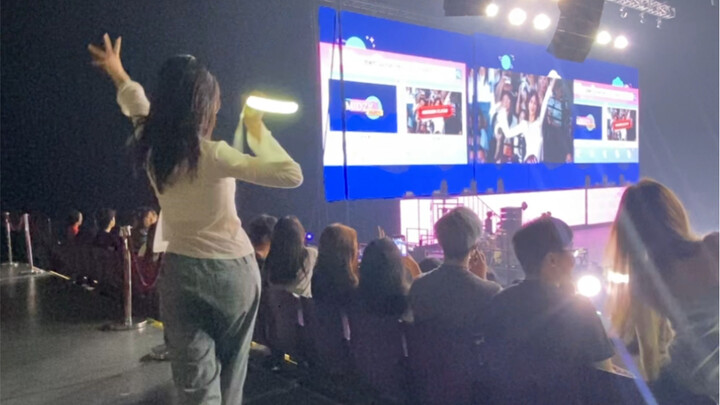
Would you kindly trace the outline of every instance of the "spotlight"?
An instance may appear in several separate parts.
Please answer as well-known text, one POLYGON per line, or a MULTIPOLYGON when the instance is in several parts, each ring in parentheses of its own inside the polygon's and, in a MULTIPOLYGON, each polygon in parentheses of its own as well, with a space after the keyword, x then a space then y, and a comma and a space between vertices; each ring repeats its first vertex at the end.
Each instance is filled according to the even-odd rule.
POLYGON ((658 18, 656 23, 656 27, 657 29, 661 29, 662 23, 662 19, 660 18, 658 18))
POLYGON ((591 298, 597 296, 601 292, 602 288, 602 284, 598 277, 591 275, 584 275, 578 279, 576 284, 578 293, 583 296, 591 298))
POLYGON ((538 30, 544 30, 548 28, 551 24, 551 19, 545 14, 539 14, 534 18, 533 22, 534 28, 538 30))
POLYGON ((621 7, 620 10, 620 17, 623 19, 627 18, 628 14, 627 9, 625 7, 621 7))
POLYGON ((596 42, 601 45, 605 45, 609 44, 612 40, 612 38, 611 34, 607 31, 603 30, 598 33, 596 38, 596 42))
POLYGON ((640 13, 640 23, 643 24, 645 23, 645 13, 643 12, 644 13, 640 13))
POLYGON ((282 101, 253 95, 247 98, 246 105, 254 109, 268 113, 285 114, 294 114, 298 109, 298 103, 291 101, 282 101))
POLYGON ((509 14, 508 17, 509 21, 512 25, 519 26, 523 24, 526 21, 527 17, 527 13, 522 9, 518 8, 514 8, 509 14))
POLYGON ((616 37, 614 43, 614 47, 618 49, 624 49, 628 47, 629 43, 628 39, 625 36, 621 35, 616 37))
POLYGON ((305 238, 307 242, 310 242, 314 240, 314 234, 310 232, 307 232, 305 238))
POLYGON ((499 11, 499 7, 498 5, 494 3, 489 3, 491 4, 488 4, 485 10, 485 15, 488 17, 494 17, 498 15, 499 11))

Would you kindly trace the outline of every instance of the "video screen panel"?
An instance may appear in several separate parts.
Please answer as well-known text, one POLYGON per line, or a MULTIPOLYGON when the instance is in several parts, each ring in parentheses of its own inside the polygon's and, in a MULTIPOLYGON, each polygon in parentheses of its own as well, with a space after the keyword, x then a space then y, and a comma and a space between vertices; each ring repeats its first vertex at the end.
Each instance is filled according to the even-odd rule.
POLYGON ((611 186, 622 181, 638 180, 639 98, 636 69, 593 60, 577 63, 555 59, 541 46, 482 34, 466 35, 347 12, 339 13, 323 6, 320 10, 320 38, 319 47, 325 188, 327 200, 410 197, 580 188, 587 184, 611 186))

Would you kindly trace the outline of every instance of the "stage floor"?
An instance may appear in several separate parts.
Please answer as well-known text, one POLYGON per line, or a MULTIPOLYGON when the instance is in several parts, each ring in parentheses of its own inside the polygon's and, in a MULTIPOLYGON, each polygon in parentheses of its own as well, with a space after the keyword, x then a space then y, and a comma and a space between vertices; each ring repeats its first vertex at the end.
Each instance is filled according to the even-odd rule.
MULTIPOLYGON (((119 318, 120 304, 82 288, 49 273, 32 276, 22 274, 22 268, 11 269, 5 266, 0 271, 0 359, 0 402, 4 405, 23 405, 46 404, 60 405, 133 404, 171 404, 176 402, 169 363, 149 360, 148 355, 153 347, 163 343, 162 330, 150 325, 140 331, 102 331, 102 327, 119 318)), ((275 374, 251 362, 246 388, 245 404, 335 404, 326 398, 303 388, 293 381, 275 374)))

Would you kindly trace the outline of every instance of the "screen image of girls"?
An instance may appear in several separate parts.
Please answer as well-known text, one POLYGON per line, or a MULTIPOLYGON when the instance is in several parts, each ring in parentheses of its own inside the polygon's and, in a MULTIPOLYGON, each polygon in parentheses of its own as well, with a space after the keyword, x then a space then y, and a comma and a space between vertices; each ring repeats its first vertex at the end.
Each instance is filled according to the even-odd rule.
POLYGON ((493 163, 529 163, 552 162, 563 163, 572 161, 573 151, 572 126, 572 82, 543 76, 492 69, 478 69, 479 130, 478 155, 482 162, 493 163))

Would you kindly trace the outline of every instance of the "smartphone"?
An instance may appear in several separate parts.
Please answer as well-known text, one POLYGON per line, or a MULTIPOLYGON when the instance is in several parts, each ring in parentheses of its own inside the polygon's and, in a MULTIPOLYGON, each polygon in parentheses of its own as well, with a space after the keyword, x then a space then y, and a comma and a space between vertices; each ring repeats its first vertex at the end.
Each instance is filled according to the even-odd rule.
POLYGON ((394 238, 393 240, 396 245, 400 251, 403 257, 408 255, 408 248, 407 243, 404 239, 400 238, 394 238))

